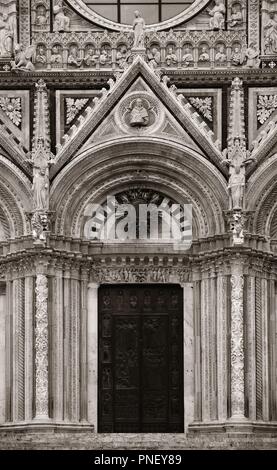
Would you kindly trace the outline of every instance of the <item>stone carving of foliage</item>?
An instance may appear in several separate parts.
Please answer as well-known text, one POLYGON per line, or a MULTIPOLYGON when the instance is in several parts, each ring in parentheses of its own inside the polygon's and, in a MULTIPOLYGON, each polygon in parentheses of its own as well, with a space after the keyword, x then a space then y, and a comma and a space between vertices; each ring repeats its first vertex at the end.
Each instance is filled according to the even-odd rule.
POLYGON ((188 98, 190 103, 202 114, 204 118, 205 118, 211 122, 213 121, 212 112, 212 97, 198 98, 200 97, 192 97, 188 98))
POLYGON ((21 108, 21 98, 0 97, 0 106, 7 116, 12 122, 14 124, 18 127, 19 127, 22 119, 21 108))
POLYGON ((74 119, 78 113, 79 112, 83 109, 86 104, 88 103, 89 99, 80 99, 66 98, 66 124, 70 124, 74 119))
POLYGON ((257 108, 257 117, 260 124, 264 124, 277 107, 277 95, 259 95, 258 99, 257 108))

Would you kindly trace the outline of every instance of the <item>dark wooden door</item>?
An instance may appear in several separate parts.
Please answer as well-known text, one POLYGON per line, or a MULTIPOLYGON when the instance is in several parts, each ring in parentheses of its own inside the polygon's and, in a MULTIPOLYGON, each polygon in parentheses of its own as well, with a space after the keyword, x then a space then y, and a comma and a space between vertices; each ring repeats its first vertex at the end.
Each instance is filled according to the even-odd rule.
POLYGON ((183 296, 181 287, 176 285, 118 285, 116 286, 102 286, 99 290, 99 393, 98 401, 99 432, 184 432, 183 387, 183 296))

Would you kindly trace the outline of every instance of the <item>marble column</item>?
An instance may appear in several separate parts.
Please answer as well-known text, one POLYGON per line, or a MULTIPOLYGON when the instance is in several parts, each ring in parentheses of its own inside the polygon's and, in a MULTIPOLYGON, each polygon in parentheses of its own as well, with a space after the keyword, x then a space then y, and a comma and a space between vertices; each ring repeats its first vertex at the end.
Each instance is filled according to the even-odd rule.
POLYGON ((97 433, 98 401, 97 399, 98 395, 98 291, 99 285, 95 283, 88 283, 88 300, 87 307, 88 311, 87 332, 88 354, 88 374, 87 378, 88 382, 88 422, 94 426, 94 429, 97 433))
POLYGON ((231 416, 230 420, 237 422, 244 421, 245 419, 245 402, 244 393, 245 389, 244 378, 244 342, 243 293, 244 287, 243 264, 239 259, 231 263, 231 416))
POLYGON ((43 268, 39 267, 36 276, 36 285, 35 289, 36 295, 35 331, 35 410, 36 408, 35 417, 36 420, 49 420, 49 391, 48 368, 48 352, 49 348, 48 333, 48 280, 43 268))

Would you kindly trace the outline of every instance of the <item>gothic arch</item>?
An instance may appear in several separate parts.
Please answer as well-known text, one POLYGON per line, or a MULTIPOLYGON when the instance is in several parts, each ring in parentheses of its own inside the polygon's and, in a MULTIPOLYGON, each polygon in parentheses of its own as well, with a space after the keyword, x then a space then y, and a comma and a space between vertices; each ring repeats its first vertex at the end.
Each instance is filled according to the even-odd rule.
POLYGON ((182 145, 165 142, 160 139, 155 140, 143 138, 139 145, 133 141, 122 143, 115 141, 99 144, 92 149, 88 149, 68 164, 59 174, 54 181, 51 190, 51 210, 56 211, 55 231, 68 236, 80 237, 81 221, 84 209, 89 202, 100 202, 109 194, 113 194, 134 184, 140 184, 152 189, 156 188, 176 201, 182 203, 186 202, 192 204, 196 215, 196 238, 222 233, 224 229, 224 221, 221 213, 228 205, 227 183, 214 165, 195 151, 182 145))
POLYGON ((275 154, 267 160, 253 173, 248 182, 247 187, 246 199, 247 203, 247 209, 253 212, 252 224, 251 222, 253 232, 262 235, 271 236, 271 226, 277 207, 277 187, 276 176, 277 154, 275 154))
POLYGON ((26 213, 32 211, 32 206, 31 183, 18 167, 17 167, 4 156, 0 155, 0 221, 2 230, 0 231, 2 235, 6 239, 28 234, 28 227, 26 213))

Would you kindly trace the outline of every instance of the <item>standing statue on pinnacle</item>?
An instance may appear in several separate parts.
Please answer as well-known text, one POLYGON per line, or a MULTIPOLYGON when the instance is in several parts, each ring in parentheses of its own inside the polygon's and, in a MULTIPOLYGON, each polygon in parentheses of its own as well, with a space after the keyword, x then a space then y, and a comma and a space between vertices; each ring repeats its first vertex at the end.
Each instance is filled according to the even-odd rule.
POLYGON ((135 10, 134 15, 135 17, 133 22, 134 40, 133 45, 133 49, 144 49, 145 47, 144 41, 145 37, 144 31, 145 27, 145 21, 142 17, 140 12, 135 10))

